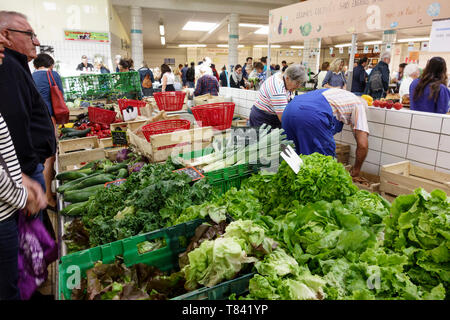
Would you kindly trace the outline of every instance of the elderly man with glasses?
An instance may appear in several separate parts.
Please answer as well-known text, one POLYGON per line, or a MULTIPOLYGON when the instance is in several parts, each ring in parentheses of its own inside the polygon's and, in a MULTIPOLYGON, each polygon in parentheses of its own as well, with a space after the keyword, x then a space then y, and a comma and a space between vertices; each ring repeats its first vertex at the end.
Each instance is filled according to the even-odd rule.
MULTIPOLYGON (((5 46, 3 63, 0 67, 0 95, 2 99, 0 110, 9 129, 17 154, 22 171, 40 184, 45 193, 45 183, 43 173, 45 159, 54 155, 56 150, 56 140, 54 126, 48 109, 34 83, 28 64, 32 60, 37 57, 36 48, 40 43, 32 28, 23 14, 10 11, 0 11, 0 33, 8 42, 5 46)), ((43 212, 38 216, 43 220, 43 212)))

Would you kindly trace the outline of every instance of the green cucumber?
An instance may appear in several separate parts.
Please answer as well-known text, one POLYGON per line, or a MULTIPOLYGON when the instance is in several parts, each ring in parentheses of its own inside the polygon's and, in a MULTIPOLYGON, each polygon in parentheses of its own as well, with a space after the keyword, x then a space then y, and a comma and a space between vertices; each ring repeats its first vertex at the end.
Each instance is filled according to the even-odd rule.
POLYGON ((65 171, 67 172, 62 172, 56 175, 56 179, 65 181, 66 180, 75 180, 84 177, 88 176, 88 174, 84 172, 76 171, 65 171))
POLYGON ((74 132, 81 131, 73 128, 61 128, 61 132, 64 134, 71 132, 74 132))
POLYGON ((69 205, 60 211, 60 212, 62 215, 71 216, 79 216, 83 214, 84 211, 85 213, 85 207, 88 201, 83 201, 85 202, 72 203, 74 204, 69 205))
POLYGON ((78 190, 68 191, 64 193, 64 200, 65 202, 76 203, 83 202, 89 200, 89 197, 95 195, 97 191, 102 189, 104 188, 104 184, 98 184, 100 185, 91 186, 81 190, 78 190))
POLYGON ((90 162, 85 165, 78 170, 79 171, 81 170, 93 168, 96 164, 100 162, 100 160, 97 160, 90 162))
POLYGON ((67 192, 75 190, 81 190, 88 187, 106 183, 112 181, 116 178, 112 175, 106 174, 100 174, 88 178, 83 180, 80 182, 76 184, 71 186, 64 191, 67 192))
POLYGON ((108 167, 103 170, 106 173, 111 173, 119 170, 123 168, 127 168, 128 166, 128 164, 126 163, 121 163, 111 166, 108 167))
POLYGON ((74 180, 67 182, 57 188, 57 190, 59 193, 63 193, 71 186, 75 185, 83 180, 100 174, 101 173, 94 173, 94 174, 74 180))
POLYGON ((78 130, 66 133, 65 136, 68 137, 85 137, 87 133, 89 133, 91 132, 91 128, 88 128, 84 130, 78 130))
POLYGON ((128 177, 128 169, 124 168, 121 169, 120 168, 116 177, 118 179, 123 179, 128 177))

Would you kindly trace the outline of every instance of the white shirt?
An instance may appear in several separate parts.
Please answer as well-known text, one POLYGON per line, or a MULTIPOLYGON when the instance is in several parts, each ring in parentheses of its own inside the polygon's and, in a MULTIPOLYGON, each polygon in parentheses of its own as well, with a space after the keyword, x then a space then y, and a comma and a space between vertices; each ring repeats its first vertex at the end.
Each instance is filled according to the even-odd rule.
POLYGON ((166 84, 167 85, 173 85, 175 81, 175 76, 173 72, 169 73, 167 72, 162 76, 165 77, 167 81, 166 84))
POLYGON ((404 77, 402 80, 399 90, 400 100, 401 103, 402 101, 402 97, 407 94, 409 95, 409 90, 410 86, 414 79, 413 79, 410 77, 404 77))
POLYGON ((319 72, 318 76, 318 80, 317 89, 323 89, 323 88, 322 84, 325 77, 327 73, 327 72, 328 71, 324 70, 320 72, 319 72))

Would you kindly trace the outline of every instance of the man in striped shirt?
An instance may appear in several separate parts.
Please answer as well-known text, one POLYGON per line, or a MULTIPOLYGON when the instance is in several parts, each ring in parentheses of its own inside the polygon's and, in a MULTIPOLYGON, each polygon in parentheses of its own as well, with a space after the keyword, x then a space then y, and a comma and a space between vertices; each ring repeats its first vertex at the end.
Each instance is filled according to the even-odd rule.
POLYGON ((257 99, 251 110, 250 117, 250 125, 258 127, 265 123, 270 125, 273 128, 281 128, 281 118, 284 110, 289 101, 290 93, 296 89, 301 87, 306 80, 306 73, 304 67, 298 64, 287 68, 284 74, 279 73, 272 76, 262 83, 259 90, 257 99))
POLYGON ((366 114, 367 103, 361 98, 348 91, 340 89, 335 88, 331 89, 322 89, 309 92, 295 97, 288 105, 283 114, 282 123, 288 139, 293 140, 295 144, 297 153, 307 155, 316 152, 326 155, 335 156, 335 151, 336 147, 334 139, 334 135, 342 130, 344 124, 350 125, 353 130, 357 145, 354 165, 351 172, 352 176, 358 176, 362 165, 367 155, 368 149, 368 138, 369 132, 366 114))

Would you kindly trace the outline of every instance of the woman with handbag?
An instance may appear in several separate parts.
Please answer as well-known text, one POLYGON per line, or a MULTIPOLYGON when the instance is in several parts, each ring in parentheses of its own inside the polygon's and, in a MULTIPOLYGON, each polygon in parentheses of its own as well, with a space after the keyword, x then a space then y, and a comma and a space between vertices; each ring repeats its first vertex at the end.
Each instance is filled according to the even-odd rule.
MULTIPOLYGON (((33 64, 36 70, 32 75, 37 88, 46 104, 47 104, 48 109, 55 127, 55 134, 57 137, 57 129, 54 108, 52 101, 52 91, 51 87, 56 84, 62 94, 63 94, 63 90, 61 78, 57 72, 53 71, 54 59, 49 55, 45 53, 41 53, 34 59, 33 64)), ((44 174, 47 200, 49 208, 54 210, 56 206, 55 195, 51 191, 51 183, 54 178, 54 174, 53 165, 55 160, 54 156, 45 160, 44 169, 44 174)))

